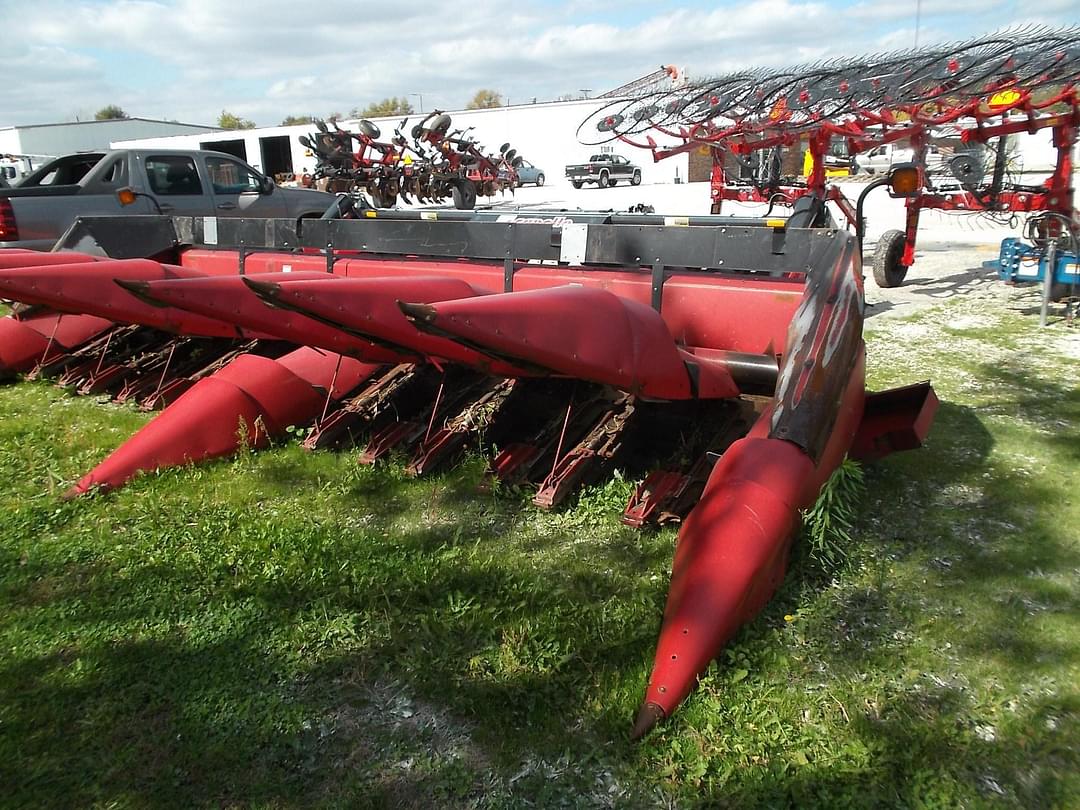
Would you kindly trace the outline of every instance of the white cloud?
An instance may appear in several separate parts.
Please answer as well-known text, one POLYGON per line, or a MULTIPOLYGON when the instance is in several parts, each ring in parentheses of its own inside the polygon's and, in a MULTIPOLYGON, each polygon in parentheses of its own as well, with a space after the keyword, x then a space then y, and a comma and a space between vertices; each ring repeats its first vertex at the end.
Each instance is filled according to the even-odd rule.
MULTIPOLYGON (((915 36, 912 4, 865 2, 845 10, 822 0, 760 0, 705 8, 665 8, 639 0, 568 0, 560 5, 528 0, 509 9, 501 0, 473 0, 467 5, 419 0, 382 13, 372 7, 330 0, 308 7, 289 0, 266 0, 257 5, 210 0, 2 0, 5 18, 20 19, 20 43, 7 44, 0 54, 0 124, 67 119, 75 109, 118 103, 130 113, 213 123, 222 108, 269 125, 289 114, 344 112, 390 95, 423 94, 425 109, 461 107, 481 86, 494 89, 513 102, 551 98, 588 88, 600 93, 673 61, 697 76, 760 65, 775 66, 910 46, 915 36)), ((922 0, 921 42, 968 36, 1011 23, 1001 0, 922 0)), ((1078 0, 1046 0, 1058 18, 1080 15, 1078 0)))

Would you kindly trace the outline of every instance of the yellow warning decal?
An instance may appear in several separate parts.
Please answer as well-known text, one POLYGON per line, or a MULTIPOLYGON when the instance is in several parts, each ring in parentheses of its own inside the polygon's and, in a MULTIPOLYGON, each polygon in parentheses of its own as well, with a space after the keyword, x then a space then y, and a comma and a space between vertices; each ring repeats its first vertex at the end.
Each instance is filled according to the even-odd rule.
POLYGON ((766 226, 774 228, 786 228, 786 220, 777 218, 766 219, 766 226))

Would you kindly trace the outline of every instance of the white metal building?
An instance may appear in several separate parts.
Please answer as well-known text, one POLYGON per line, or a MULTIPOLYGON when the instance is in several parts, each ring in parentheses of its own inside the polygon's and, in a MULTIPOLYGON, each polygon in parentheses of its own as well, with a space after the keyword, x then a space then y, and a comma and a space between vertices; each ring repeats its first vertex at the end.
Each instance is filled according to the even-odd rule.
POLYGON ((140 118, 125 118, 108 120, 4 127, 0 128, 0 155, 25 155, 36 156, 41 159, 83 151, 101 150, 109 148, 111 143, 124 139, 147 138, 182 134, 209 133, 220 131, 214 127, 140 118))
MULTIPOLYGON (((547 183, 566 183, 563 170, 566 164, 584 162, 592 154, 602 151, 614 151, 641 166, 643 182, 672 182, 677 170, 682 180, 687 178, 687 157, 683 155, 654 164, 648 152, 618 143, 603 148, 581 145, 577 139, 577 128, 592 112, 611 102, 611 98, 518 105, 478 110, 451 111, 452 128, 475 127, 470 134, 492 152, 507 141, 526 159, 544 171, 547 183)), ((117 140, 112 143, 115 148, 198 148, 213 149, 234 154, 266 174, 301 173, 315 169, 315 159, 298 141, 298 136, 316 131, 313 124, 222 132, 211 134, 117 140)), ((371 119, 382 131, 381 140, 388 140, 402 119, 397 117, 371 119)), ((406 132, 425 116, 415 113, 409 116, 406 132)), ((339 121, 341 128, 355 130, 356 120, 339 121)))

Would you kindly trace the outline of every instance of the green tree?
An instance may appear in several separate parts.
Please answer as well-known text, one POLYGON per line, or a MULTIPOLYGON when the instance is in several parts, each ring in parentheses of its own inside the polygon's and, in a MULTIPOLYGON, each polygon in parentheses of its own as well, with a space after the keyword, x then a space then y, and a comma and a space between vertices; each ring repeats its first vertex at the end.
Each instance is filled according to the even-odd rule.
POLYGON ((407 98, 390 97, 377 102, 370 104, 364 109, 354 108, 350 113, 350 118, 394 117, 412 114, 414 110, 407 98))
POLYGON ((223 129, 232 130, 242 130, 255 128, 256 124, 250 120, 244 119, 223 109, 218 120, 218 126, 223 129))
POLYGON ((471 101, 466 105, 466 109, 481 109, 496 108, 503 105, 503 100, 500 94, 493 90, 487 89, 480 89, 476 93, 471 101))
POLYGON ((309 124, 313 121, 313 116, 289 115, 282 120, 280 126, 289 126, 305 124, 309 124))
POLYGON ((95 120, 100 121, 109 120, 128 119, 130 116, 120 107, 114 104, 110 104, 102 108, 95 113, 95 120))

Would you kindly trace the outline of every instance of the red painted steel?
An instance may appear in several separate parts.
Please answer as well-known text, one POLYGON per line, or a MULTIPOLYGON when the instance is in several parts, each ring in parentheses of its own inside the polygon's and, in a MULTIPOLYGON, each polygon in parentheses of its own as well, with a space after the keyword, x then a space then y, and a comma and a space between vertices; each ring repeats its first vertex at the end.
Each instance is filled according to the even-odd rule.
POLYGON ((491 356, 538 367, 552 373, 611 385, 634 394, 657 399, 688 399, 697 395, 699 388, 715 398, 737 396, 739 391, 723 367, 681 352, 660 315, 652 308, 602 290, 577 286, 559 287, 403 308, 422 329, 448 335, 491 356), (697 367, 693 377, 689 365, 697 367))
POLYGON ((0 375, 26 372, 45 359, 54 359, 90 339, 100 334, 113 325, 110 321, 87 315, 64 315, 48 312, 16 318, 10 315, 0 319, 0 375))
POLYGON ((117 279, 135 281, 191 277, 196 271, 143 259, 128 259, 57 265, 45 267, 23 267, 0 271, 0 294, 22 302, 48 306, 64 312, 93 315, 117 322, 145 325, 180 334, 214 337, 265 337, 265 335, 249 335, 227 323, 170 307, 161 307, 142 301, 113 282, 117 279))
POLYGON ((247 282, 268 283, 320 279, 332 281, 342 279, 324 272, 300 271, 145 282, 141 287, 141 295, 171 306, 235 325, 241 328, 270 335, 302 345, 314 346, 373 363, 399 363, 418 358, 373 343, 328 326, 299 313, 269 306, 250 290, 247 282))
POLYGON ((843 459, 854 438, 862 417, 864 396, 864 356, 861 348, 838 411, 838 418, 821 459, 817 465, 795 444, 768 437, 771 407, 762 414, 748 436, 735 442, 723 455, 710 476, 700 500, 680 530, 673 563, 671 584, 649 685, 632 734, 640 738, 660 719, 670 716, 726 642, 767 603, 784 577, 791 542, 800 522, 799 513, 814 504, 821 487, 843 459))
POLYGON ((94 262, 100 259, 85 254, 70 252, 42 252, 19 249, 0 249, 0 269, 9 269, 35 266, 39 267, 94 262))
MULTIPOLYGON (((687 274, 671 271, 665 283, 661 314, 671 334, 680 345, 759 354, 785 345, 787 326, 804 293, 802 278, 754 278, 719 275, 687 274), (753 309, 755 318, 744 317, 753 309)), ((387 276, 434 275, 464 280, 479 292, 503 293, 504 266, 473 261, 439 262, 405 259, 343 258, 334 263, 334 273, 351 279, 387 276)), ((649 306, 653 294, 649 273, 631 269, 546 267, 518 264, 512 281, 516 292, 574 284, 605 290, 628 300, 649 306)), ((296 270, 325 270, 326 262, 322 255, 260 254, 245 257, 247 272, 275 272, 286 266, 296 270)), ((215 274, 237 271, 237 252, 196 249, 183 252, 180 260, 183 266, 215 274)))
POLYGON ((65 496, 74 497, 98 488, 107 490, 121 486, 137 474, 233 454, 245 442, 252 447, 262 447, 273 436, 280 436, 288 426, 307 423, 325 407, 328 390, 335 399, 344 392, 334 376, 354 387, 377 371, 378 367, 343 357, 339 366, 337 356, 302 348, 278 360, 252 355, 242 355, 214 374, 197 383, 78 482, 65 496))
POLYGON ((501 376, 515 376, 527 372, 510 364, 494 360, 449 340, 419 331, 402 313, 397 304, 398 300, 421 301, 448 300, 477 296, 477 290, 463 280, 445 276, 390 277, 350 278, 339 280, 290 281, 268 286, 251 280, 247 283, 267 300, 279 306, 296 310, 332 327, 441 362, 448 361, 481 368, 489 373, 501 376))

